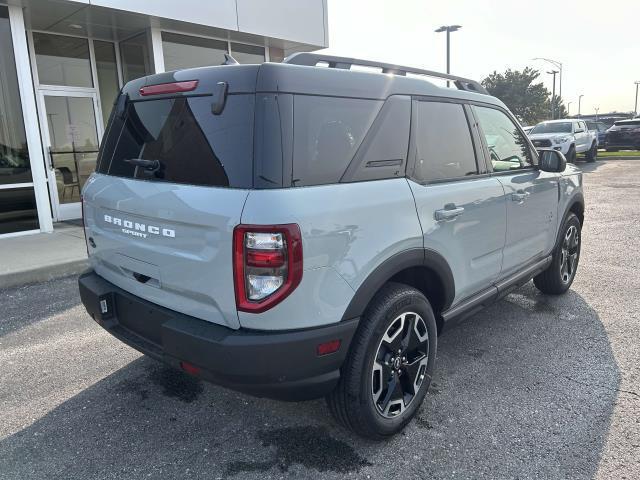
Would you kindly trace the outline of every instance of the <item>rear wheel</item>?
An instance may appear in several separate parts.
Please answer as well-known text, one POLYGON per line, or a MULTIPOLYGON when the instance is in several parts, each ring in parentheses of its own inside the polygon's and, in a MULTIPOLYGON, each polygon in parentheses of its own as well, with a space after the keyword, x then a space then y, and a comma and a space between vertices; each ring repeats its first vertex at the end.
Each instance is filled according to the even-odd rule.
POLYGON ((381 439, 395 434, 402 430, 416 414, 425 396, 432 378, 437 346, 437 334, 435 318, 429 302, 422 293, 412 287, 390 282, 375 296, 362 319, 351 345, 349 355, 342 369, 340 382, 336 388, 326 399, 332 413, 339 422, 359 435, 373 439, 381 439))
POLYGON ((589 151, 586 154, 586 161, 589 162, 595 162, 597 158, 597 146, 595 142, 594 142, 591 147, 589 151))
POLYGON ((561 232, 561 236, 553 254, 552 262, 546 270, 535 277, 534 282, 535 286, 542 292, 548 294, 561 294, 566 292, 570 287, 575 277, 580 255, 581 243, 581 224, 576 214, 570 213, 563 226, 561 232))
POLYGON ((568 154, 567 152, 566 158, 567 162, 571 163, 575 163, 576 159, 576 154, 575 147, 572 145, 569 149, 568 154))

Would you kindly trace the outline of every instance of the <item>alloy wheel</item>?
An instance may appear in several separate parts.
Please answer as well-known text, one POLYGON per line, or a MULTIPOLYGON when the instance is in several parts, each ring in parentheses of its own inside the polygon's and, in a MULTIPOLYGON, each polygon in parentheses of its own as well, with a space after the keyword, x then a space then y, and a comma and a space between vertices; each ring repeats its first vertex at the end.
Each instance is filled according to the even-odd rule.
POLYGON ((560 273, 562 281, 566 284, 570 282, 574 275, 576 270, 578 257, 579 243, 580 242, 578 228, 572 224, 567 230, 564 237, 561 251, 560 266, 560 273))
POLYGON ((385 332, 379 344, 374 361, 372 372, 372 395, 373 401, 379 414, 386 418, 392 418, 401 414, 411 403, 419 391, 424 380, 427 369, 429 353, 429 336, 426 324, 422 317, 418 314, 413 312, 406 312, 395 318, 385 332))

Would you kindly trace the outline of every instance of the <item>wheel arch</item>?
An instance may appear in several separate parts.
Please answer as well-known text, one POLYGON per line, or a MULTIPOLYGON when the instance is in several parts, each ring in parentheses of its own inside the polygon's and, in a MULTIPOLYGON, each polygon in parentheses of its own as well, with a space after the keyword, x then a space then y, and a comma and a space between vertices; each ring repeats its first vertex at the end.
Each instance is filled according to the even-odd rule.
POLYGON ((455 294, 455 283, 452 271, 446 260, 437 252, 431 249, 415 248, 398 253, 386 260, 373 270, 356 291, 343 316, 343 320, 359 317, 365 313, 367 307, 377 292, 387 283, 391 281, 407 284, 421 291, 429 300, 435 313, 439 329, 441 320, 439 313, 447 309, 453 301, 455 294))

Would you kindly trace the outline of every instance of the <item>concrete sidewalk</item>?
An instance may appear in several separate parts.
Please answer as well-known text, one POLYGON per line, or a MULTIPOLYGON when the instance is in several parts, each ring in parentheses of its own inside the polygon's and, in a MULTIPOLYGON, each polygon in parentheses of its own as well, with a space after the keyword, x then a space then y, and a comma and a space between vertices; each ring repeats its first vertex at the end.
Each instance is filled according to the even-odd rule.
POLYGON ((45 233, 0 239, 0 289, 32 283, 47 281, 52 279, 80 273, 87 267, 87 256, 85 242, 82 227, 66 223, 59 223, 54 225, 54 232, 49 234, 45 233))

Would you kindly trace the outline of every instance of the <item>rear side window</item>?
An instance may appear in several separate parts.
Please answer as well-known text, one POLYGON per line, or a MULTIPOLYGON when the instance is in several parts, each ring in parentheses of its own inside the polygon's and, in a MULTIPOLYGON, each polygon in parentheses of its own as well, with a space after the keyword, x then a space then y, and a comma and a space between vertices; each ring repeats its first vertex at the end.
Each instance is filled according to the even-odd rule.
POLYGON ((314 96, 295 95, 294 102, 293 186, 300 186, 338 183, 376 117, 383 103, 382 101, 314 96))
POLYGON ((472 175, 478 172, 471 135, 464 109, 462 104, 425 101, 415 102, 416 114, 415 140, 416 154, 413 178, 421 182, 436 181, 461 178, 472 175))
POLYGON ((254 95, 229 95, 225 108, 221 115, 213 115, 212 110, 212 100, 210 96, 168 98, 128 102, 123 112, 113 114, 100 156, 98 172, 117 176, 144 180, 219 187, 250 188, 252 184, 253 171, 253 129, 254 95), (130 160, 158 160, 155 168, 146 168, 130 160))

